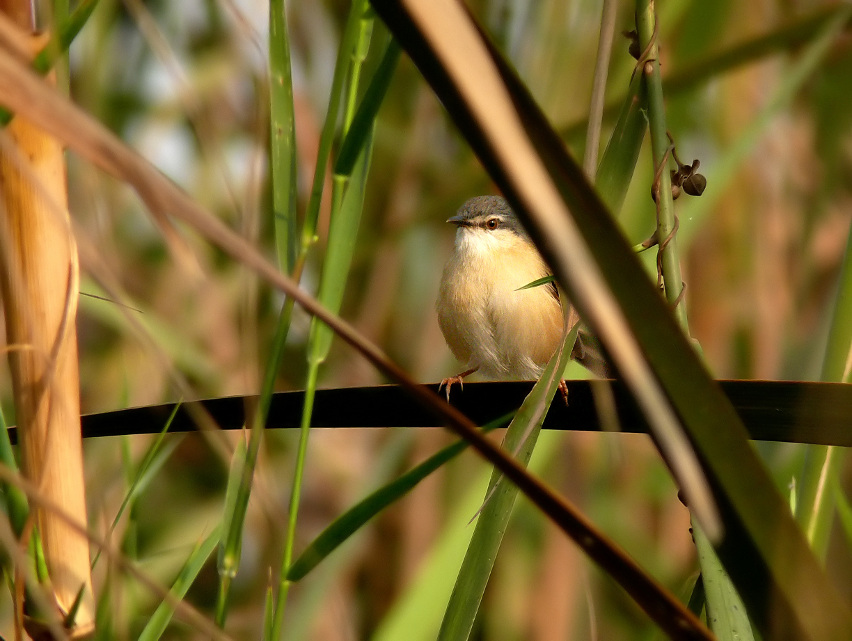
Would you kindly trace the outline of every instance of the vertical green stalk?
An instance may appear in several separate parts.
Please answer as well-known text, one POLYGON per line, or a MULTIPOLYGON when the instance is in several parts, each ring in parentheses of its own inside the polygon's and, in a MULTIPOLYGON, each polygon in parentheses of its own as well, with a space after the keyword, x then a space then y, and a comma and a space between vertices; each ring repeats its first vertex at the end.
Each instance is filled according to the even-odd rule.
POLYGON ((303 255, 315 241, 316 232, 325 178, 326 166, 331 153, 331 149, 337 125, 341 96, 352 52, 355 48, 360 29, 361 18, 364 12, 364 4, 359 0, 354 0, 345 27, 335 66, 325 123, 321 132, 317 159, 310 197, 307 207, 301 238, 301 251, 303 255))
MULTIPOLYGON (((807 449, 804 468, 798 494, 796 516, 818 558, 824 559, 835 508, 834 492, 845 455, 845 449, 836 447, 809 445, 807 449)), ((852 382, 852 229, 850 229, 844 260, 840 272, 834 311, 822 367, 821 380, 828 382, 852 382)))
MULTIPOLYGON (((659 29, 657 24, 654 0, 637 0, 636 18, 641 54, 638 64, 647 90, 649 127, 655 171, 654 190, 657 212, 657 237, 659 244, 658 265, 660 269, 666 298, 684 332, 689 335, 688 321, 683 298, 684 286, 682 280, 677 241, 677 225, 671 189, 671 176, 668 168, 670 153, 659 60, 659 29)), ((693 516, 692 525, 701 569, 707 609, 707 622, 718 637, 725 640, 744 640, 752 638, 752 629, 743 603, 708 539, 693 516)))
MULTIPOLYGON (((325 307, 335 312, 340 308, 353 253, 363 205, 364 192, 369 165, 372 132, 364 138, 365 144, 351 175, 335 174, 333 181, 328 247, 318 297, 325 307)), ((268 638, 281 639, 286 604, 290 583, 285 577, 292 560, 310 430, 311 418, 319 368, 327 356, 333 335, 328 327, 314 318, 308 343, 308 367, 305 398, 300 429, 300 437, 290 498, 290 507, 281 569, 279 573, 279 588, 268 638)), ((355 116, 361 69, 370 43, 374 17, 365 0, 356 0, 352 6, 338 58, 338 66, 335 70, 335 80, 342 84, 349 70, 342 134, 345 139, 355 116)), ((313 192, 305 227, 312 225, 311 239, 315 231, 316 219, 311 211, 312 204, 318 209, 322 185, 315 179, 314 188, 321 190, 313 192)), ((334 113, 334 122, 326 120, 320 144, 322 154, 323 140, 327 141, 329 153, 337 112, 329 106, 329 114, 334 113)), ((308 234, 303 232, 303 248, 307 246, 308 234)))
MULTIPOLYGON (((289 40, 286 21, 286 10, 283 0, 271 0, 269 14, 270 48, 270 147, 275 237, 280 269, 290 271, 298 280, 307 246, 302 253, 298 267, 296 257, 296 209, 297 169, 293 95, 289 40)), ((234 454, 229 477, 217 564, 220 579, 215 616, 217 624, 223 628, 226 619, 231 581, 238 571, 244 525, 256 463, 268 411, 292 316, 293 300, 289 297, 282 306, 265 369, 258 404, 254 411, 249 413, 251 430, 247 447, 238 447, 234 454)))
POLYGON ((669 148, 659 58, 658 31, 653 0, 637 0, 636 21, 642 55, 638 63, 638 71, 646 79, 649 127, 654 165, 656 169, 655 184, 659 190, 657 197, 657 232, 666 299, 674 308, 675 316, 686 332, 688 328, 685 305, 679 303, 683 289, 676 234, 676 221, 671 193, 671 178, 668 170, 669 148))

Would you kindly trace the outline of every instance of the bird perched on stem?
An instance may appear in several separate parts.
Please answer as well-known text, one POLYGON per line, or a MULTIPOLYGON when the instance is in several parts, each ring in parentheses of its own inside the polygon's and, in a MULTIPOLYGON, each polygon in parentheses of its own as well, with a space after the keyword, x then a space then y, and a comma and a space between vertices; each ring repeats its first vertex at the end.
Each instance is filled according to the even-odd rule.
MULTIPOLYGON (((443 271, 436 306, 440 328, 451 351, 466 369, 455 376, 443 379, 439 388, 446 386, 447 400, 453 383, 462 384, 465 377, 477 371, 485 380, 536 380, 551 356, 560 344, 563 326, 563 309, 554 283, 523 289, 525 285, 548 276, 551 272, 505 199, 498 196, 480 196, 468 200, 448 222, 457 226, 454 250, 443 271)), ((571 356, 596 373, 606 375, 606 369, 602 357, 594 355, 579 339, 571 356)))

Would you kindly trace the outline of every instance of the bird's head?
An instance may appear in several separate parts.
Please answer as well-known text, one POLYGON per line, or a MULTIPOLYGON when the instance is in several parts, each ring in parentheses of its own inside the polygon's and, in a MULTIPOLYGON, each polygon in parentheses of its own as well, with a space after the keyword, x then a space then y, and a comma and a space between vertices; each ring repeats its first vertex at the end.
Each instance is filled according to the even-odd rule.
POLYGON ((479 196, 466 201, 454 216, 446 221, 458 227, 456 238, 456 246, 459 251, 467 251, 479 253, 498 251, 515 247, 522 243, 526 245, 531 243, 519 220, 503 197, 497 196, 479 196))

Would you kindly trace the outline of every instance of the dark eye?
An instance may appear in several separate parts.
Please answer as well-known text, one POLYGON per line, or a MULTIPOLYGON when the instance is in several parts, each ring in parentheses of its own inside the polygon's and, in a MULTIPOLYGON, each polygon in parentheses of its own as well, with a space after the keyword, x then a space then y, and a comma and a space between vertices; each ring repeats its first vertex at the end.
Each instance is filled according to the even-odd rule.
POLYGON ((501 222, 499 218, 490 218, 485 222, 487 230, 494 230, 499 227, 501 222))

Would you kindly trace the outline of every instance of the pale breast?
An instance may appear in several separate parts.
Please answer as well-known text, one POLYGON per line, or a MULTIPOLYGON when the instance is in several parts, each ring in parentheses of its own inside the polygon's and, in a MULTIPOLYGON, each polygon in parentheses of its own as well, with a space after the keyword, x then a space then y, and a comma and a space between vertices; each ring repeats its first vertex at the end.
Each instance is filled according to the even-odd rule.
POLYGON ((443 273, 437 305, 439 325, 453 354, 469 368, 479 366, 481 377, 487 380, 530 379, 537 377, 559 343, 562 325, 561 307, 547 285, 520 291, 524 285, 546 275, 548 270, 536 251, 525 243, 519 242, 499 252, 456 252, 448 263, 443 273))

